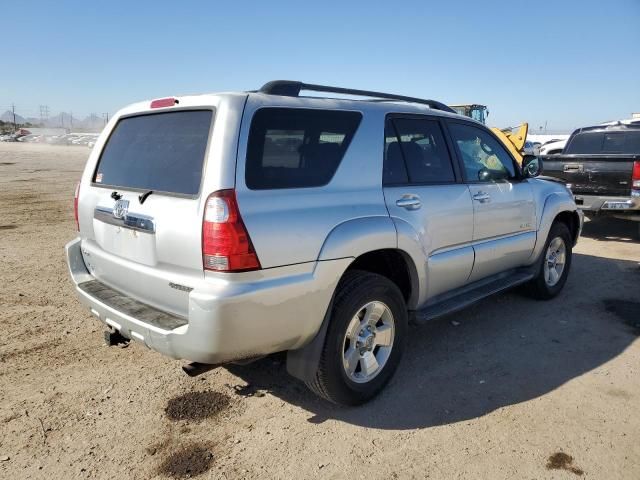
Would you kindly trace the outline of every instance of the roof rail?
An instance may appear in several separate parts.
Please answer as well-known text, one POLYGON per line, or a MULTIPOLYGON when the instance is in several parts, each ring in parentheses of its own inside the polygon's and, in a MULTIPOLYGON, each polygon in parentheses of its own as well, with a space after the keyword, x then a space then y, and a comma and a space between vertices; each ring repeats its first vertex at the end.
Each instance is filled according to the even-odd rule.
POLYGON ((379 99, 393 100, 427 105, 431 108, 452 113, 456 113, 452 108, 438 101, 398 95, 386 93, 362 90, 311 84, 307 84, 299 81, 275 80, 267 83, 260 88, 259 92, 267 94, 298 97, 302 90, 360 96, 371 97, 379 99))

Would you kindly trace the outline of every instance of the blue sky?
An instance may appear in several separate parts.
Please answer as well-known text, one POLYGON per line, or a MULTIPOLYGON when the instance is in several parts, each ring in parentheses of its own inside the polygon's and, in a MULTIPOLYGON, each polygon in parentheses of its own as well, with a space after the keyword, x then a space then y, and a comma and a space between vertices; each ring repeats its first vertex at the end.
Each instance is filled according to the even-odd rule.
POLYGON ((293 79, 437 99, 449 103, 481 102, 490 106, 489 124, 503 127, 529 121, 533 130, 547 122, 549 130, 563 130, 627 116, 640 110, 640 0, 569 0, 516 2, 490 1, 283 2, 117 1, 101 2, 30 2, 25 8, 8 1, 1 9, 7 16, 2 27, 4 43, 0 72, 0 110, 15 102, 19 114, 38 116, 38 105, 48 105, 53 113, 72 110, 76 116, 113 111, 133 101, 175 94, 254 89, 271 79, 293 79))

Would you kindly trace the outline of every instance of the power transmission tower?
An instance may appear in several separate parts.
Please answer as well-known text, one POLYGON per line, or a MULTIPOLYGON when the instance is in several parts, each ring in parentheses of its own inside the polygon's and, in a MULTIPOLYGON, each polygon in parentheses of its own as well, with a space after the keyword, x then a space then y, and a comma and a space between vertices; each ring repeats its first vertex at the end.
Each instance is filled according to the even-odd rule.
POLYGON ((39 106, 40 110, 40 116, 41 122, 43 125, 45 121, 48 120, 49 116, 49 106, 47 105, 41 105, 39 106))
POLYGON ((107 112, 108 113, 104 113, 102 114, 104 121, 104 122, 105 127, 106 125, 109 121, 109 113, 107 112))

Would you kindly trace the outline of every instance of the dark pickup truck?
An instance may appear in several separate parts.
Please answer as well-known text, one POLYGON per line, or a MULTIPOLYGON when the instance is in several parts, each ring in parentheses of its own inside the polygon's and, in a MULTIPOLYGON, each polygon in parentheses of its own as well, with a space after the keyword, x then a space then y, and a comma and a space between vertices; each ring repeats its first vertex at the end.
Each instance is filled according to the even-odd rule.
POLYGON ((572 133, 562 154, 542 157, 545 175, 561 179, 572 190, 577 205, 589 216, 610 215, 640 222, 640 122, 619 123, 581 128, 572 133))

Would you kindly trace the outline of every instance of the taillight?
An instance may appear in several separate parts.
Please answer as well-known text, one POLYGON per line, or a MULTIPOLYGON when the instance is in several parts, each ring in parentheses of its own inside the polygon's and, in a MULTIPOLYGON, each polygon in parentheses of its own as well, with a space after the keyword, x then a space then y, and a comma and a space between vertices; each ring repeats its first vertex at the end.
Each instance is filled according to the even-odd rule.
POLYGON ((640 161, 635 161, 633 166, 632 181, 632 188, 635 189, 640 189, 640 161))
POLYGON ((202 230, 202 243, 203 265, 204 269, 218 271, 231 272, 261 269, 260 264, 240 214, 234 190, 221 190, 210 195, 206 202, 202 230))
POLYGON ((171 97, 172 98, 166 98, 153 100, 150 105, 150 108, 160 108, 174 106, 174 105, 179 103, 180 102, 176 99, 171 97))
POLYGON ((78 206, 78 201, 80 185, 80 182, 78 182, 75 188, 74 199, 74 214, 77 231, 79 231, 79 227, 78 206))

